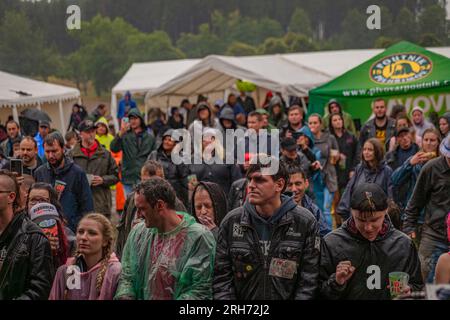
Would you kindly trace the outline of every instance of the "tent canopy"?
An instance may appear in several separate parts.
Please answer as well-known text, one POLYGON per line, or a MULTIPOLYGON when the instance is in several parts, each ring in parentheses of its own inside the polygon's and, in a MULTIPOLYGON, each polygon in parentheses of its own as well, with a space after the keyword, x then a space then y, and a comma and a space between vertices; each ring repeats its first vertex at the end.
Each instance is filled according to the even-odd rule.
POLYGON ((0 107, 28 106, 26 105, 34 106, 46 103, 55 103, 62 101, 70 100, 79 98, 80 94, 78 89, 57 85, 22 77, 4 72, 0 71, 0 107))
POLYGON ((31 107, 36 107, 40 109, 41 105, 45 105, 46 112, 50 114, 53 120, 53 126, 58 129, 64 134, 66 130, 65 124, 68 116, 64 114, 63 102, 71 100, 79 99, 80 93, 78 89, 57 85, 22 77, 4 72, 0 71, 0 107, 7 107, 12 108, 12 112, 14 120, 19 122, 18 108, 31 107), (49 105, 57 103, 59 110, 49 105), (57 115, 59 112, 59 120, 57 115))
MULTIPOLYGON (((438 54, 406 41, 402 41, 394 45, 358 66, 327 83, 310 91, 310 101, 309 112, 324 113, 324 108, 328 100, 333 98, 338 100, 342 103, 345 110, 355 116, 364 120, 370 116, 371 112, 370 104, 377 97, 389 98, 388 108, 395 104, 401 104, 406 106, 409 111, 413 105, 419 105, 427 112, 433 109, 439 113, 444 112, 449 109, 450 105, 445 106, 446 94, 450 93, 450 59, 443 55, 438 54)), ((448 48, 443 48, 442 53, 448 54, 448 48)))
POLYGON ((112 90, 112 94, 123 94, 129 91, 132 93, 145 93, 158 87, 194 65, 200 61, 200 59, 185 59, 181 60, 162 61, 143 63, 134 63, 120 81, 116 84, 112 90))
POLYGON ((158 88, 148 93, 147 97, 166 95, 173 96, 183 96, 187 97, 200 94, 209 93, 223 92, 231 87, 237 79, 244 79, 253 83, 259 87, 291 95, 300 96, 305 96, 310 88, 329 80, 329 76, 321 72, 285 59, 279 55, 244 57, 233 57, 212 55, 205 58, 200 62, 158 88))

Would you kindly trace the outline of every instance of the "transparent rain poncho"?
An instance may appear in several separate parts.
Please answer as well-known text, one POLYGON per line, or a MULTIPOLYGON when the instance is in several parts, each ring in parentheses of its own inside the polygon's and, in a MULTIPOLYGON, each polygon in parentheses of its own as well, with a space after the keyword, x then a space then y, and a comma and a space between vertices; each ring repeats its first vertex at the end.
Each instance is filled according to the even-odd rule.
POLYGON ((144 222, 135 226, 128 237, 122 258, 122 272, 115 299, 128 298, 142 300, 181 300, 212 299, 212 282, 216 244, 212 233, 203 226, 197 223, 193 217, 186 213, 177 212, 183 219, 177 228, 167 233, 159 233, 156 228, 147 229, 144 222))

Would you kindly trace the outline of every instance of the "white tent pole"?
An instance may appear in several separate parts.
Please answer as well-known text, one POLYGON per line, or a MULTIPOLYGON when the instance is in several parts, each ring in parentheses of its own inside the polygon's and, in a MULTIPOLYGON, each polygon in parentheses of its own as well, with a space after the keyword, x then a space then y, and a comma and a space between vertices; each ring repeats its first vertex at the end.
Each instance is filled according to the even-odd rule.
POLYGON ((148 118, 148 107, 147 103, 144 103, 144 122, 146 122, 147 124, 148 118))
POLYGON ((303 96, 302 95, 301 100, 302 106, 305 112, 306 115, 307 113, 307 108, 305 100, 303 96))
POLYGON ((60 98, 59 103, 59 111, 61 126, 61 132, 64 136, 66 134, 66 130, 64 120, 64 113, 62 101, 60 98))
POLYGON ((110 112, 111 114, 116 131, 117 133, 119 129, 119 125, 117 117, 117 98, 116 93, 112 93, 111 98, 110 112))
POLYGON ((18 123, 19 123, 19 119, 17 107, 15 104, 12 109, 13 117, 14 120, 18 123))

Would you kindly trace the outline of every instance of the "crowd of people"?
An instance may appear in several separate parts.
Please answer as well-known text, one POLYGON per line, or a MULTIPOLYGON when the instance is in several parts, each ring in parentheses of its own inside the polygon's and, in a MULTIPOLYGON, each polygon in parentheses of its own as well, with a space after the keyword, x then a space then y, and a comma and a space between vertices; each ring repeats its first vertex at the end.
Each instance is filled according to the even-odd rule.
POLYGON ((100 104, 90 115, 82 105, 74 105, 68 132, 64 137, 46 121, 41 121, 36 136, 22 136, 20 124, 10 119, 6 124, 6 135, 0 145, 0 299, 39 300, 122 300, 241 299, 245 300, 328 299, 392 299, 391 272, 408 273, 409 282, 400 288, 399 294, 406 296, 423 291, 426 283, 450 284, 450 113, 444 114, 434 123, 425 118, 424 111, 416 105, 409 116, 405 107, 396 105, 388 116, 386 100, 377 97, 372 104, 373 117, 360 128, 337 100, 330 100, 323 115, 306 113, 300 101, 294 98, 286 102, 280 94, 269 92, 262 106, 258 106, 249 94, 242 92, 211 103, 202 95, 194 105, 185 98, 180 106, 171 108, 169 116, 159 110, 146 119, 128 92, 120 102, 117 116, 121 127, 116 133, 107 118, 108 108, 100 104), (184 140, 173 133, 179 129, 201 137, 200 150, 214 150, 209 153, 201 153, 201 162, 176 163, 172 156, 184 140), (229 141, 222 140, 228 130, 242 130, 244 149, 230 151, 229 141), (234 161, 241 155, 245 163, 216 163, 211 158, 224 160, 232 152, 234 161), (16 159, 21 159, 22 167, 19 173, 12 165, 16 159), (280 149, 269 143, 276 132, 280 149), (124 203, 119 204, 119 191, 124 193, 124 203), (279 170, 271 172, 269 168, 275 162, 279 170))

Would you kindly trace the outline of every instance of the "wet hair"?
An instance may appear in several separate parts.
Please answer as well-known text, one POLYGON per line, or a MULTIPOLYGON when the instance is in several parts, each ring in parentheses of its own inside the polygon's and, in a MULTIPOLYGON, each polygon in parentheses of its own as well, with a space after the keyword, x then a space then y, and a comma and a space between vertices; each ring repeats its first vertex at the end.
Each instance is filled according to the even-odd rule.
MULTIPOLYGON (((100 293, 111 255, 113 253, 114 229, 111 223, 108 218, 103 215, 99 213, 90 213, 83 217, 80 222, 84 220, 92 220, 98 223, 102 226, 101 231, 103 238, 107 243, 105 247, 103 247, 102 254, 102 259, 100 262, 101 266, 96 278, 96 289, 98 294, 100 293)), ((77 251, 77 257, 79 254, 78 249, 77 251)))
POLYGON ((14 120, 8 120, 5 125, 6 129, 9 123, 10 124, 12 123, 16 125, 19 130, 20 128, 20 126, 18 122, 14 120))
POLYGON ((287 187, 287 185, 289 181, 289 173, 284 162, 278 159, 273 156, 268 156, 264 154, 262 156, 261 153, 258 157, 258 162, 255 164, 250 164, 246 174, 246 178, 248 179, 250 175, 256 172, 261 172, 262 170, 263 169, 270 168, 274 161, 278 161, 279 168, 276 174, 270 175, 271 176, 273 181, 278 181, 276 180, 282 179, 285 181, 284 186, 281 192, 282 193, 284 192, 287 187), (271 158, 271 161, 267 164, 263 164, 259 161, 261 156, 271 158))
POLYGON ((255 111, 252 111, 248 114, 247 118, 252 117, 256 117, 258 121, 259 122, 260 122, 264 120, 262 114, 259 113, 255 111))
POLYGON ((405 106, 401 105, 394 105, 390 113, 389 117, 393 119, 397 119, 397 117, 401 114, 406 114, 406 110, 405 106))
POLYGON ((161 200, 166 203, 167 207, 170 209, 174 209, 176 200, 176 194, 172 186, 165 180, 159 177, 153 177, 148 180, 140 183, 135 189, 136 193, 144 196, 146 200, 150 205, 151 207, 155 206, 158 200, 161 200))
MULTIPOLYGON (((370 143, 373 147, 374 148, 375 162, 376 163, 375 167, 378 167, 384 158, 385 152, 383 147, 380 141, 376 138, 370 138, 372 139, 368 139, 364 144, 366 143, 370 143)), ((361 150, 361 157, 362 161, 366 162, 364 159, 363 154, 363 150, 361 150)))
POLYGON ((162 165, 157 161, 153 160, 147 160, 144 164, 142 168, 142 170, 143 170, 149 174, 151 176, 155 176, 157 172, 158 171, 162 171, 164 172, 162 165))
POLYGON ((302 115, 304 115, 304 111, 302 107, 300 105, 296 104, 293 105, 292 105, 288 108, 287 112, 288 116, 290 112, 294 110, 299 110, 302 115))
POLYGON ((77 139, 78 139, 78 134, 74 131, 70 131, 65 134, 65 141, 67 142, 74 138, 77 139))
POLYGON ((61 148, 65 148, 64 147, 65 142, 63 137, 60 132, 55 131, 47 135, 44 141, 44 144, 51 145, 53 145, 54 141, 55 141, 59 144, 61 148))
POLYGON ((332 135, 335 135, 335 132, 333 127, 332 124, 333 117, 338 116, 342 120, 343 124, 343 125, 342 129, 345 130, 344 118, 342 114, 340 113, 332 113, 329 118, 329 127, 328 125, 329 130, 332 135))
POLYGON ((299 165, 295 164, 286 164, 287 170, 289 174, 289 175, 300 174, 305 181, 307 178, 307 176, 305 172, 299 165))
POLYGON ((317 117, 319 121, 320 124, 324 123, 323 122, 323 120, 321 116, 317 113, 314 113, 310 115, 309 118, 313 117, 317 117))
POLYGON ((14 174, 7 170, 0 170, 0 177, 4 177, 2 178, 9 182, 6 182, 8 190, 9 191, 14 192, 16 196, 12 204, 14 213, 17 213, 21 206, 20 188, 18 183, 14 174))

